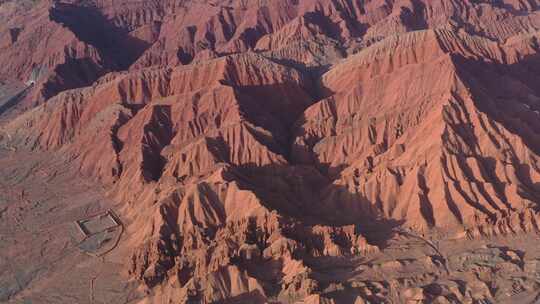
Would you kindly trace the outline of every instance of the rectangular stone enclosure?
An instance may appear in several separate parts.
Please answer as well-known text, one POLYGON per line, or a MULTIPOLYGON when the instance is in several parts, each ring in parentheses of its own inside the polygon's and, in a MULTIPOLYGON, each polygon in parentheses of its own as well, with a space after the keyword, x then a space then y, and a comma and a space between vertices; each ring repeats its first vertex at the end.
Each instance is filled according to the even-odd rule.
POLYGON ((86 237, 114 228, 119 227, 121 224, 118 218, 111 209, 107 211, 87 218, 81 219, 76 221, 76 224, 83 235, 86 237))

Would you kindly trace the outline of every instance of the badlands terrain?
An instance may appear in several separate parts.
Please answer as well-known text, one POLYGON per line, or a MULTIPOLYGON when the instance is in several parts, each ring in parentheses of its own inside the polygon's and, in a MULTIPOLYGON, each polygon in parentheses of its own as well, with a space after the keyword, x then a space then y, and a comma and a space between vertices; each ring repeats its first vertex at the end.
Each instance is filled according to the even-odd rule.
POLYGON ((0 0, 0 303, 162 304, 191 303, 359 304, 376 303, 538 303, 540 295, 540 0, 0 0))

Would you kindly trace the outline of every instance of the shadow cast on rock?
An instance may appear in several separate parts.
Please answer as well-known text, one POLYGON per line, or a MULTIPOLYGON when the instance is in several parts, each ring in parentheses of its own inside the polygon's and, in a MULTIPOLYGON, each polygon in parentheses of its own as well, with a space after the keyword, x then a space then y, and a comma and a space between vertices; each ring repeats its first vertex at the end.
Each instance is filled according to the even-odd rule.
MULTIPOLYGON (((385 218, 375 205, 360 193, 351 193, 346 187, 333 183, 312 166, 300 165, 277 164, 262 166, 252 164, 234 167, 235 178, 241 181, 241 186, 255 193, 268 210, 275 210, 279 213, 287 216, 307 226, 318 226, 341 227, 354 225, 355 233, 365 236, 370 244, 375 244, 381 248, 385 248, 388 242, 394 235, 394 229, 402 225, 403 221, 385 218)), ((341 244, 346 248, 348 244, 341 244)))
POLYGON ((100 12, 98 8, 88 5, 80 5, 65 3, 58 3, 49 10, 50 19, 65 26, 70 30, 82 41, 95 47, 100 53, 103 59, 108 60, 107 64, 115 70, 122 70, 126 69, 142 55, 146 49, 150 46, 149 42, 130 36, 127 30, 119 27, 100 12))
POLYGON ((501 135, 490 137, 495 146, 506 149, 511 164, 515 169, 517 177, 523 186, 520 195, 536 202, 540 201, 540 183, 533 181, 532 174, 540 172, 540 168, 534 168, 529 164, 524 163, 516 149, 501 132, 497 126, 501 126, 512 134, 518 137, 529 150, 536 155, 540 155, 540 105, 540 55, 536 54, 524 58, 513 64, 508 65, 500 63, 470 59, 455 55, 453 59, 457 67, 458 76, 464 81, 472 96, 475 107, 489 118, 490 127, 501 135))

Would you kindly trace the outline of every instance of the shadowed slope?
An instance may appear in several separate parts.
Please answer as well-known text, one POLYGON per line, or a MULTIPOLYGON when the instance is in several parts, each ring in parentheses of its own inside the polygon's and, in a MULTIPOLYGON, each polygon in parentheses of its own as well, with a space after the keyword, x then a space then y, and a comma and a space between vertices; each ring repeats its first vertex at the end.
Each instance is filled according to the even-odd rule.
POLYGON ((462 269, 470 259, 453 268, 452 248, 441 248, 438 243, 501 238, 538 232, 540 189, 538 55, 538 15, 536 1, 506 1, 465 3, 461 1, 348 1, 328 0, 243 2, 245 1, 185 1, 111 2, 42 4, 53 17, 31 10, 22 21, 12 16, 10 29, 23 22, 28 28, 9 32, 9 40, 1 40, 11 59, 0 58, 0 73, 31 78, 54 97, 13 119, 2 127, 2 143, 11 148, 53 151, 63 156, 83 175, 106 186, 127 228, 116 252, 123 257, 127 275, 150 292, 141 303, 210 302, 353 303, 413 300, 468 302, 512 296, 507 290, 498 296, 489 275, 501 273, 513 278, 525 271, 523 257, 507 249, 483 248, 504 260, 495 268, 462 269), (38 35, 60 42, 48 51, 48 43, 27 44, 38 35), (33 59, 17 52, 41 50, 33 59), (455 283, 467 276, 467 283, 455 283))

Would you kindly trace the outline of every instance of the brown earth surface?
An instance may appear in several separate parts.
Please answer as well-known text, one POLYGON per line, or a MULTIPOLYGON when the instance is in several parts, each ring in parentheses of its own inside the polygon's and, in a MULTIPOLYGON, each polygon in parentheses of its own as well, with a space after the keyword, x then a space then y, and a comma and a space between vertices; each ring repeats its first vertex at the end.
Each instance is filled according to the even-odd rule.
POLYGON ((531 0, 464 1, 460 0, 287 0, 17 1, 3 0, 0 9, 0 302, 15 303, 300 303, 534 303, 540 299, 540 1, 531 0))

